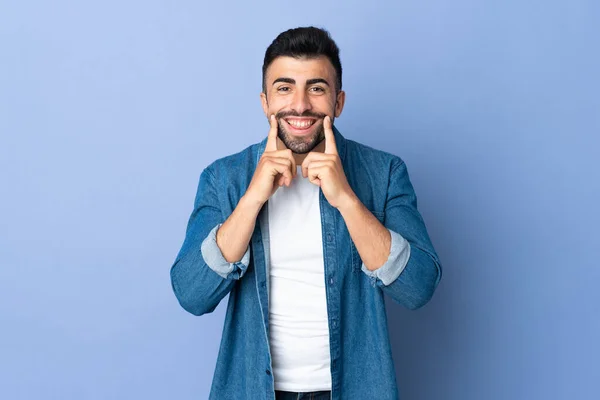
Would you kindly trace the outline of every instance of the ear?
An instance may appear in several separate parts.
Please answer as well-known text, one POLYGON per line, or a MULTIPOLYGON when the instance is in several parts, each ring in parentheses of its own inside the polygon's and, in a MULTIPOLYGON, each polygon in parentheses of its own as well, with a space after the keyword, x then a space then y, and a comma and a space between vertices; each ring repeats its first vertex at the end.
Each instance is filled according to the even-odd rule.
POLYGON ((262 109, 263 107, 263 111, 266 117, 269 118, 268 109, 268 104, 266 94, 263 92, 260 93, 260 94, 262 109))
POLYGON ((340 116, 342 112, 345 102, 345 91, 341 91, 337 94, 336 98, 335 115, 336 118, 340 116))

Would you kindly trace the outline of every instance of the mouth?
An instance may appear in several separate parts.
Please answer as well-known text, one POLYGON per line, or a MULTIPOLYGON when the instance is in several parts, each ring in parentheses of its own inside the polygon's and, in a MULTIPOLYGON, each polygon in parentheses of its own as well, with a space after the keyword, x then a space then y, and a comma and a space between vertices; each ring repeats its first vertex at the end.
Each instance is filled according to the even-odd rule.
POLYGON ((301 135, 309 133, 311 130, 310 128, 314 125, 317 120, 313 118, 288 117, 283 119, 288 127, 290 128, 289 130, 293 133, 297 135, 301 135))

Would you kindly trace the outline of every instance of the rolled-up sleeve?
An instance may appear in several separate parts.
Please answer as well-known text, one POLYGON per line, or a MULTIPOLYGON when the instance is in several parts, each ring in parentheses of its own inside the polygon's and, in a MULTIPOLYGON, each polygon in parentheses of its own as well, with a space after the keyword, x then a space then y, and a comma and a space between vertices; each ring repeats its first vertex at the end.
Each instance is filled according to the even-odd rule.
POLYGON ((373 280, 379 280, 386 286, 395 281, 400 275, 407 264, 410 257, 410 243, 399 234, 387 228, 391 236, 391 242, 390 253, 385 263, 375 270, 369 270, 362 262, 361 270, 373 280))
POLYGON ((231 263, 226 260, 218 246, 216 238, 217 232, 222 223, 220 223, 212 229, 203 241, 201 245, 201 253, 208 267, 210 268, 220 276, 226 279, 240 279, 244 274, 248 267, 250 259, 250 244, 240 261, 231 263))
POLYGON ((384 225, 391 233, 391 243, 390 254, 386 263, 377 270, 369 271, 362 265, 362 270, 371 277, 371 283, 375 286, 380 288, 397 302, 411 309, 420 308, 430 300, 442 276, 442 267, 438 256, 432 244, 423 219, 417 208, 417 198, 408 174, 406 164, 399 158, 392 162, 384 215, 384 225))

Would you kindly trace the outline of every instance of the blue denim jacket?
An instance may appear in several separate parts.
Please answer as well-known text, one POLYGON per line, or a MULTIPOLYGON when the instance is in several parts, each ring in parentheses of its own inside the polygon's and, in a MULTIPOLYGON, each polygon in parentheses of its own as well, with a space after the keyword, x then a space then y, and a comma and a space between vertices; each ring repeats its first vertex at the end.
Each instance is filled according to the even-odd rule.
MULTIPOLYGON (((362 262, 339 211, 328 203, 321 190, 319 194, 322 228, 325 282, 330 338, 332 399, 398 399, 398 392, 388 333, 384 294, 410 309, 417 309, 429 301, 441 278, 441 265, 417 208, 417 200, 404 162, 398 157, 345 138, 334 128, 336 145, 349 184, 362 202, 390 232, 392 240, 390 255, 385 264, 374 271, 369 271, 362 262)), ((225 295, 229 296, 221 343, 210 393, 210 400, 275 399, 269 341, 269 271, 269 246, 267 206, 263 206, 246 252, 239 262, 230 263, 225 260, 216 244, 216 230, 229 216, 248 187, 266 144, 266 138, 238 153, 216 160, 202 171, 192 212, 187 227, 185 239, 171 269, 171 280, 174 293, 183 308, 196 316, 212 312, 225 295)))

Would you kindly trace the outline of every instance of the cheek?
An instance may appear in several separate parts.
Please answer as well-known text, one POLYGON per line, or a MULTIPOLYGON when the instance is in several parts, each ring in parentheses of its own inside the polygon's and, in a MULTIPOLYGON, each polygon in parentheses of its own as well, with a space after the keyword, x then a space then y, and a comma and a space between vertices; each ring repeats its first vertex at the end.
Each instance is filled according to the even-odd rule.
POLYGON ((287 108, 289 108, 287 102, 283 99, 275 97, 269 98, 268 107, 270 113, 276 113, 280 111, 284 110, 287 108))
POLYGON ((335 98, 331 98, 328 96, 319 96, 317 97, 313 97, 310 101, 313 110, 328 114, 334 111, 335 107, 335 98))
POLYGON ((327 100, 328 107, 330 111, 334 111, 336 106, 336 97, 334 96, 330 96, 332 97, 328 97, 327 100))
POLYGON ((324 112, 329 115, 335 115, 336 111, 336 108, 335 99, 332 100, 334 101, 328 102, 326 110, 324 112))

